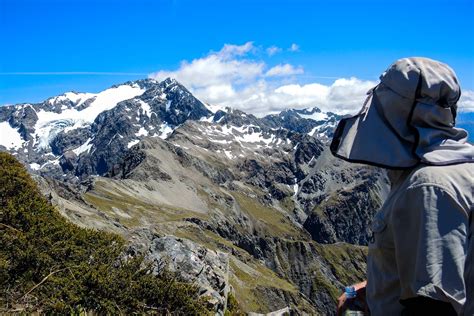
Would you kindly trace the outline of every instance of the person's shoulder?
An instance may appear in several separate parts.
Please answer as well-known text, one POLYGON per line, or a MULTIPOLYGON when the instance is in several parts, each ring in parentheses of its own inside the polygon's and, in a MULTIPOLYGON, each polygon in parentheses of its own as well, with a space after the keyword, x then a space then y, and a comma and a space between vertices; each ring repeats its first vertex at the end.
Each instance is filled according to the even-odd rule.
POLYGON ((429 186, 444 191, 457 200, 463 202, 468 209, 473 202, 473 197, 472 190, 473 186, 474 164, 470 163, 465 163, 461 164, 442 166, 420 165, 412 170, 405 180, 405 188, 408 189, 420 188, 429 186))
POLYGON ((407 178, 409 186, 430 185, 446 186, 451 187, 453 184, 471 186, 474 172, 474 164, 470 163, 463 163, 461 164, 457 164, 442 166, 424 165, 420 165, 412 170, 412 171, 407 178))

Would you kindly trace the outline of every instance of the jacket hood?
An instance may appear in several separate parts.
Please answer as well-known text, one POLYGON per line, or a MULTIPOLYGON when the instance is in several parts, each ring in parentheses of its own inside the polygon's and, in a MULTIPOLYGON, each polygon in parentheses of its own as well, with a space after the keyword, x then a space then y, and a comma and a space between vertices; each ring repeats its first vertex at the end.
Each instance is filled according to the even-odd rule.
POLYGON ((411 168, 420 163, 432 165, 447 165, 473 161, 474 147, 466 142, 468 135, 466 131, 455 127, 457 103, 461 94, 459 83, 453 70, 445 64, 426 58, 405 58, 394 62, 380 77, 380 83, 368 92, 368 96, 359 114, 349 118, 341 120, 335 132, 331 146, 332 153, 336 156, 349 161, 363 163, 390 168, 411 168))

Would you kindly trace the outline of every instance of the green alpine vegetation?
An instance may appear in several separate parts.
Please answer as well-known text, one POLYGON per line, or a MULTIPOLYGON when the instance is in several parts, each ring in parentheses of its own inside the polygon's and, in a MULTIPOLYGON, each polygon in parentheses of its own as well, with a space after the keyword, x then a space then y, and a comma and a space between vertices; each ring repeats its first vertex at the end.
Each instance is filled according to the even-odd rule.
POLYGON ((77 314, 88 312, 103 314, 163 314, 169 312, 188 315, 199 314, 208 314, 204 300, 199 298, 197 286, 182 282, 174 275, 164 270, 153 275, 151 266, 143 257, 126 255, 125 241, 118 235, 79 227, 69 222, 42 196, 35 183, 21 164, 10 154, 0 152, 0 314, 17 313, 42 312, 48 314, 77 314))

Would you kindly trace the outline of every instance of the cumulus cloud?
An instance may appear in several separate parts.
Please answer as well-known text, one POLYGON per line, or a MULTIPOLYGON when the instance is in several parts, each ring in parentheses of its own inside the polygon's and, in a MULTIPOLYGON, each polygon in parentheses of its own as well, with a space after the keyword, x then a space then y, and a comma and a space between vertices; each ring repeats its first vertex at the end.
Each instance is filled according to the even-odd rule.
MULTIPOLYGON (((274 100, 278 102, 284 101, 287 107, 302 108, 316 106, 325 111, 330 111, 342 114, 356 113, 360 109, 365 98, 368 90, 377 84, 375 81, 363 81, 356 78, 345 79, 345 78, 335 80, 331 85, 326 85, 318 83, 311 83, 303 85, 296 84, 284 85, 271 91, 274 100)), ((283 109, 275 103, 273 107, 278 110, 283 109)))
POLYGON ((215 86, 219 86, 252 82, 256 77, 261 76, 265 66, 264 62, 257 62, 238 58, 254 49, 253 43, 249 42, 241 46, 226 44, 219 52, 211 53, 203 58, 195 59, 190 62, 186 61, 181 62, 179 69, 174 71, 160 71, 150 74, 150 77, 158 80, 162 80, 168 77, 173 77, 191 89, 200 89, 215 86))
POLYGON ((246 54, 251 51, 256 49, 253 44, 253 42, 248 42, 242 45, 225 44, 223 48, 217 54, 223 58, 230 58, 236 56, 241 56, 246 54))
POLYGON ((474 112, 474 91, 470 90, 464 90, 466 91, 462 91, 461 97, 458 103, 458 111, 461 112, 474 112))
POLYGON ((273 67, 266 72, 266 76, 286 76, 298 74, 303 74, 305 70, 301 67, 295 67, 290 64, 280 64, 278 65, 273 67))
POLYGON ((300 47, 299 49, 299 45, 298 45, 294 43, 293 43, 288 50, 292 52, 295 52, 299 51, 300 47))
POLYGON ((266 49, 267 54, 270 56, 272 56, 282 51, 282 49, 276 46, 271 46, 266 49))
MULTIPOLYGON (((178 69, 171 71, 160 71, 150 74, 151 78, 162 80, 168 77, 174 78, 183 84, 199 99, 212 105, 227 106, 260 116, 281 111, 287 108, 301 108, 317 106, 324 111, 330 111, 343 114, 358 112, 365 98, 367 91, 374 86, 377 82, 360 80, 356 78, 341 78, 328 85, 315 82, 304 84, 298 83, 299 75, 304 73, 303 67, 289 64, 267 65, 264 61, 252 59, 258 49, 250 41, 242 45, 236 45, 226 44, 219 52, 210 52, 207 56, 189 61, 182 61, 178 69)), ((294 49, 299 49, 295 43, 294 49)))

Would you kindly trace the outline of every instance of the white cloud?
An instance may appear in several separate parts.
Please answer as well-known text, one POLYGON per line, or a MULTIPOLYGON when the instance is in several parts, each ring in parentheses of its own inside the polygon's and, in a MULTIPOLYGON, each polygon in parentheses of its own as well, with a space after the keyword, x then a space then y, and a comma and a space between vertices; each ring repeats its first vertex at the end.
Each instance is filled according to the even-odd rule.
POLYGON ((303 68, 301 67, 295 67, 289 64, 280 64, 278 65, 273 67, 266 72, 266 76, 286 76, 298 74, 303 74, 304 72, 303 68))
POLYGON ((177 71, 160 71, 148 75, 157 80, 162 80, 168 77, 173 77, 191 89, 198 89, 216 85, 229 85, 233 83, 243 83, 250 82, 262 74, 265 64, 262 62, 258 62, 237 58, 253 50, 253 43, 249 42, 240 46, 226 44, 221 51, 214 53, 210 53, 207 57, 192 60, 191 62, 183 61, 177 71))
POLYGON ((356 78, 345 79, 343 78, 335 81, 330 85, 326 85, 318 83, 311 83, 303 85, 295 84, 283 85, 275 89, 267 91, 265 95, 260 101, 266 105, 269 111, 280 111, 288 107, 295 108, 301 108, 317 106, 324 111, 330 111, 343 114, 355 113, 360 109, 369 89, 376 85, 376 82, 370 81, 363 81, 356 78))
POLYGON ((462 91, 461 97, 458 103, 458 111, 461 112, 474 112, 474 91, 470 90, 465 90, 467 91, 462 91))
POLYGON ((294 43, 293 43, 288 50, 292 52, 296 52, 299 51, 300 48, 299 45, 298 45, 294 43))
POLYGON ((183 61, 178 69, 173 71, 159 71, 150 75, 153 79, 162 80, 169 76, 175 78, 183 84, 197 97, 204 102, 220 106, 230 106, 259 116, 283 110, 287 108, 301 108, 317 106, 325 111, 331 111, 339 113, 356 113, 362 105, 368 90, 374 86, 377 82, 360 80, 356 78, 341 78, 328 85, 314 82, 305 84, 298 84, 298 75, 304 72, 303 67, 296 67, 290 64, 267 65, 264 61, 251 59, 251 54, 257 50, 251 41, 242 45, 234 45, 226 44, 219 52, 211 52, 207 56, 190 61, 183 61))
POLYGON ((282 51, 282 49, 276 46, 271 46, 266 49, 267 54, 270 56, 272 56, 282 51))
POLYGON ((240 56, 244 55, 252 50, 255 50, 255 47, 253 46, 253 42, 248 42, 242 45, 225 44, 223 48, 217 53, 220 56, 224 58, 228 58, 236 56, 240 56))

